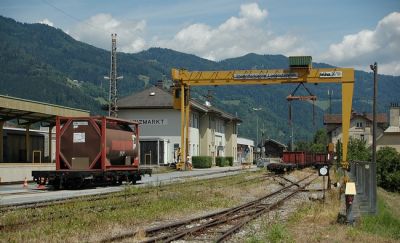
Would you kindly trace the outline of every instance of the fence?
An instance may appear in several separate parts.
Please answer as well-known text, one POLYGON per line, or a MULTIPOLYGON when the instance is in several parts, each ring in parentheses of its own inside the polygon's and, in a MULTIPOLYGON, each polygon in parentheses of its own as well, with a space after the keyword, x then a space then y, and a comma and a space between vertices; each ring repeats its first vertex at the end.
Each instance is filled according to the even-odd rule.
POLYGON ((356 197, 358 209, 359 209, 360 213, 376 214, 376 202, 377 198, 376 193, 377 188, 376 181, 376 163, 368 161, 350 161, 350 171, 349 175, 351 180, 356 183, 356 189, 357 193, 356 197))

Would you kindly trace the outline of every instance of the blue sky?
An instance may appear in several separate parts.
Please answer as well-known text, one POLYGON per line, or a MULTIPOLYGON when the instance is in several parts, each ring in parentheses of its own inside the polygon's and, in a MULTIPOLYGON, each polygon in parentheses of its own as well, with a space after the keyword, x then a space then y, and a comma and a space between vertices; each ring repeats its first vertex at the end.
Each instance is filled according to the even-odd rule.
POLYGON ((368 70, 369 64, 378 61, 381 73, 400 75, 400 0, 346 0, 329 1, 325 0, 299 0, 243 1, 233 0, 193 1, 183 0, 159 1, 87 0, 83 1, 27 0, 23 1, 11 0, 1 0, 0 5, 0 14, 22 22, 33 23, 41 22, 61 29, 78 40, 106 49, 110 48, 110 33, 118 33, 118 50, 126 52, 137 52, 154 46, 169 48, 214 60, 240 56, 250 52, 261 54, 312 55, 315 60, 341 66, 355 67, 359 69, 368 70))

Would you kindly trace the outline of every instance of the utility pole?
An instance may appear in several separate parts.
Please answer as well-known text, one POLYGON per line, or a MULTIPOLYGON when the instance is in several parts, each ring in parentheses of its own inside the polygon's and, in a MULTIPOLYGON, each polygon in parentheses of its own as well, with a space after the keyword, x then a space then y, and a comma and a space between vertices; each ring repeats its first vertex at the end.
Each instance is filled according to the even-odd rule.
POLYGON ((376 202, 377 198, 376 197, 377 184, 376 173, 376 151, 377 129, 376 112, 377 86, 377 78, 378 66, 376 62, 372 65, 370 65, 371 70, 374 72, 374 82, 373 87, 374 85, 373 94, 373 133, 372 154, 372 161, 370 175, 371 175, 370 194, 370 198, 371 202, 370 203, 371 211, 372 215, 377 213, 376 202))
POLYGON ((116 60, 117 62, 116 51, 116 40, 117 34, 111 34, 112 41, 111 56, 111 62, 110 73, 109 77, 105 76, 104 78, 109 80, 109 97, 108 104, 109 102, 108 112, 108 116, 113 117, 117 117, 117 80, 123 78, 123 76, 118 77, 117 74, 117 65, 116 60))
MULTIPOLYGON (((259 140, 258 135, 259 131, 258 124, 258 114, 256 114, 256 145, 258 150, 259 141, 257 140, 259 140)), ((263 109, 260 107, 258 108, 252 108, 253 111, 258 112, 256 111, 260 111, 263 109)))
POLYGON ((332 114, 332 100, 333 90, 329 90, 328 88, 329 103, 329 114, 332 114))

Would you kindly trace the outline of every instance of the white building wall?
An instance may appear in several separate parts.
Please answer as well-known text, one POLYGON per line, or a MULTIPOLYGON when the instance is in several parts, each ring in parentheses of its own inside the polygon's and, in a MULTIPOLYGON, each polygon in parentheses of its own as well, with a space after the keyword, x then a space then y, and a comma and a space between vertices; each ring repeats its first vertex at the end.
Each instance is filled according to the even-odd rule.
MULTIPOLYGON (((174 156, 175 152, 174 147, 180 147, 181 139, 180 135, 181 133, 180 128, 181 122, 179 110, 169 109, 123 109, 118 111, 118 117, 123 119, 140 121, 139 132, 140 138, 157 141, 158 140, 163 140, 165 153, 164 158, 164 163, 169 163, 174 162, 174 156)), ((231 135, 229 144, 225 133, 229 130, 225 126, 225 121, 205 113, 199 114, 195 109, 190 112, 197 115, 197 121, 189 129, 189 146, 188 151, 190 156, 206 155, 215 157, 218 156, 233 156, 236 162, 237 157, 236 152, 236 134, 231 135), (216 128, 217 121, 220 122, 219 132, 216 128), (227 146, 233 146, 229 149, 227 146)), ((233 125, 229 123, 231 127, 233 125)))
POLYGON ((189 130, 189 155, 192 156, 198 156, 199 154, 200 139, 199 130, 198 128, 194 128, 190 127, 189 130))
MULTIPOLYGON (((367 124, 367 120, 360 118, 356 118, 351 121, 350 126, 349 133, 349 137, 359 139, 364 139, 366 142, 367 146, 371 146, 372 144, 372 124, 367 124)), ((340 140, 341 142, 342 138, 342 128, 340 125, 339 127, 333 130, 332 133, 332 140, 331 142, 335 144, 340 140)), ((383 134, 383 129, 382 129, 378 127, 377 130, 377 137, 381 136, 382 132, 383 134)))
MULTIPOLYGON (((164 146, 165 155, 164 160, 165 163, 170 163, 174 161, 174 144, 178 144, 180 148, 181 136, 180 125, 181 127, 180 111, 172 109, 136 109, 134 110, 118 110, 118 116, 119 118, 131 120, 135 120, 141 123, 139 127, 139 135, 141 138, 152 139, 160 139, 165 141, 164 146)), ((200 143, 199 129, 190 127, 189 130, 189 156, 195 156, 199 155, 200 143)))
POLYGON ((131 120, 135 120, 141 123, 139 127, 139 135, 141 138, 152 139, 160 139, 165 141, 164 146, 164 163, 169 163, 173 162, 174 158, 174 144, 178 144, 180 148, 181 139, 180 134, 180 112, 176 110, 170 109, 137 109, 133 110, 118 110, 118 117, 124 119, 131 120))

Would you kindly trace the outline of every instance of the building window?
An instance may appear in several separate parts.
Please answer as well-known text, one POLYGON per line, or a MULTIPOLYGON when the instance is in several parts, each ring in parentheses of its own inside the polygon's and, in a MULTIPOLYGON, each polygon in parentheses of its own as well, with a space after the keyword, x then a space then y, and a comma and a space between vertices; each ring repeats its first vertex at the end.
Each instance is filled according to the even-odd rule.
POLYGON ((362 135, 361 133, 360 138, 362 141, 365 141, 365 137, 363 133, 362 135))
POLYGON ((362 128, 363 127, 363 123, 361 122, 356 122, 356 128, 362 128))
POLYGON ((216 123, 216 132, 220 133, 224 133, 225 131, 225 124, 223 120, 217 120, 216 123))
POLYGON ((190 127, 197 128, 199 128, 199 114, 195 113, 191 113, 190 120, 190 127))
POLYGON ((215 130, 216 129, 216 125, 215 118, 209 117, 209 127, 210 129, 214 129, 215 130))
POLYGON ((238 134, 238 127, 236 122, 233 122, 233 134, 238 134))

